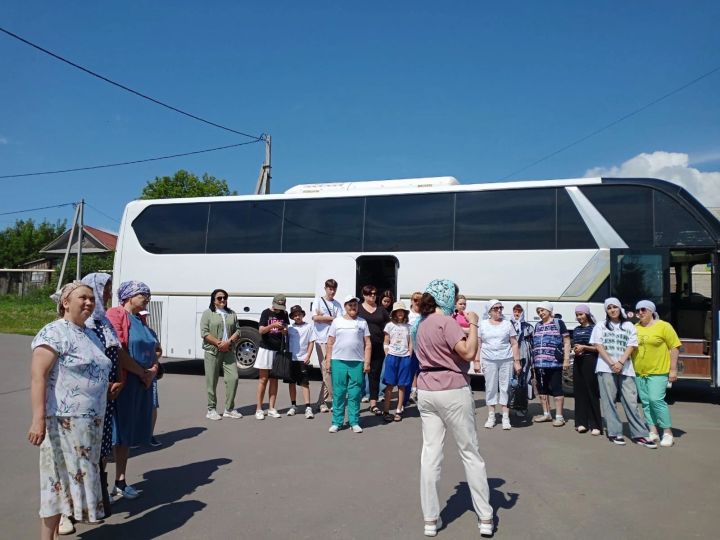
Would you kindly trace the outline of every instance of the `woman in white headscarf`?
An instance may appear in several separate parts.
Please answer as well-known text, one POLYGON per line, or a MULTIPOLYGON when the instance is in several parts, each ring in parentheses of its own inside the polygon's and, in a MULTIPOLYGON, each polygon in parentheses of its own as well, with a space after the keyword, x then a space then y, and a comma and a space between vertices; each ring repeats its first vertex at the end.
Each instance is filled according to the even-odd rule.
POLYGON ((600 403, 608 440, 617 445, 625 445, 622 422, 618 414, 615 402, 619 392, 625 414, 628 420, 632 441, 647 448, 657 448, 656 444, 648 439, 648 428, 639 413, 637 402, 637 389, 634 381, 635 373, 630 357, 638 344, 636 330, 633 324, 628 320, 619 300, 615 298, 607 298, 604 303, 607 316, 605 324, 597 324, 594 328, 589 342, 597 347, 598 355, 596 370, 600 391, 600 403))
POLYGON ((636 376, 635 381, 644 411, 644 415, 649 427, 649 439, 654 442, 659 441, 658 427, 664 430, 660 446, 669 447, 674 444, 669 407, 665 400, 667 383, 677 381, 677 366, 681 342, 672 326, 668 323, 659 319, 655 304, 648 300, 642 300, 635 305, 639 321, 635 326, 638 339, 638 348, 633 352, 632 361, 636 376))

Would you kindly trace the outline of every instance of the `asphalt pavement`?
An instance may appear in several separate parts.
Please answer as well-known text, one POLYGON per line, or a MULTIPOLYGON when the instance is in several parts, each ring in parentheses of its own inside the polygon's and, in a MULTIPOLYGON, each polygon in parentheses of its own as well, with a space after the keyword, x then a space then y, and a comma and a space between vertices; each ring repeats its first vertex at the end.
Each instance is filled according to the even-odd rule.
MULTIPOLYGON (((365 433, 355 434, 348 429, 329 435, 330 416, 323 413, 308 421, 303 415, 258 421, 253 417, 256 381, 240 380, 236 403, 245 417, 213 422, 205 419, 206 401, 202 362, 167 363, 168 372, 159 384, 160 408, 156 433, 163 446, 134 450, 128 468, 128 482, 143 492, 138 499, 116 501, 113 515, 101 525, 77 524, 77 533, 67 538, 98 539, 319 539, 414 539, 423 537, 419 493, 420 421, 413 406, 402 422, 387 425, 363 409, 361 420, 365 433)), ((633 445, 617 447, 603 438, 574 432, 572 419, 563 427, 522 422, 510 431, 484 429, 484 395, 479 384, 475 390, 480 447, 486 461, 497 528, 495 538, 717 538, 717 505, 720 500, 720 423, 718 393, 697 385, 676 385, 671 408, 677 441, 673 448, 652 450, 633 445)), ((38 452, 25 439, 30 420, 29 387, 30 337, 0 334, 0 419, 2 474, 0 496, 1 538, 37 538, 38 529, 37 509, 39 501, 38 452)), ((453 440, 448 437, 440 491, 443 526, 437 538, 480 538, 464 474, 453 440)), ((281 383, 278 406, 282 413, 290 406, 286 386, 281 383)), ((566 417, 572 418, 573 399, 567 398, 566 417)), ((311 382, 313 399, 318 394, 319 382, 311 382)), ((531 416, 540 410, 538 401, 531 403, 531 416)), ((218 390, 220 403, 225 392, 221 379, 218 390)))

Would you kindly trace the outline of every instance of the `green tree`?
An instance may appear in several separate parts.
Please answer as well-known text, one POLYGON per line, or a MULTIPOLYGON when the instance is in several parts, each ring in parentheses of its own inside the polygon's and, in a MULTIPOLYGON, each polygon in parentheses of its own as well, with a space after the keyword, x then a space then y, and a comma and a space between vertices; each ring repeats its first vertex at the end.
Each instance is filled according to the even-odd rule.
POLYGON ((62 234, 66 229, 66 221, 58 221, 54 225, 45 220, 37 225, 31 218, 27 220, 17 220, 14 226, 9 227, 0 232, 0 268, 14 268, 27 261, 40 257, 38 251, 43 247, 62 234))
POLYGON ((194 197, 238 195, 236 191, 231 193, 226 180, 218 179, 205 173, 200 177, 190 172, 181 169, 172 176, 156 177, 152 182, 148 181, 141 194, 141 199, 183 198, 194 197))
MULTIPOLYGON (((93 254, 83 254, 81 261, 81 277, 91 273, 98 272, 113 273, 114 251, 113 253, 93 254)), ((76 276, 76 255, 69 255, 65 273, 63 280, 63 285, 74 280, 76 276)), ((59 259, 55 267, 51 283, 53 291, 57 287, 60 271, 62 259, 59 259)))

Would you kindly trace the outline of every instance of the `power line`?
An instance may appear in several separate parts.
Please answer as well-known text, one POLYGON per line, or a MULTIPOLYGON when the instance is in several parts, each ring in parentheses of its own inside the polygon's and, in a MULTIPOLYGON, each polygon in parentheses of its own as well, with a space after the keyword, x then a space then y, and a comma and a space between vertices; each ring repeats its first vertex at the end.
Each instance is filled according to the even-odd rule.
POLYGON ((6 29, 0 27, 0 31, 50 56, 82 71, 90 75, 142 98, 178 113, 188 117, 223 130, 253 139, 257 141, 264 140, 264 135, 258 136, 245 133, 219 124, 190 113, 135 90, 110 79, 46 49, 6 29))
POLYGON ((7 212, 0 213, 0 216, 16 214, 24 213, 42 210, 62 207, 74 205, 78 203, 73 202, 71 203, 65 203, 54 205, 41 207, 22 210, 7 212))
POLYGON ((120 223, 120 220, 117 219, 110 216, 104 212, 95 207, 86 201, 85 202, 86 206, 87 206, 96 212, 109 219, 117 223, 120 223))
POLYGON ((232 148, 253 144, 260 142, 259 139, 247 142, 234 144, 194 151, 156 157, 129 161, 107 164, 81 167, 57 170, 23 173, 16 174, 0 175, 0 180, 7 179, 44 175, 59 174, 73 172, 93 170, 107 168, 116 167, 168 159, 217 151, 232 148))
POLYGON ((505 176, 500 180, 506 180, 560 153, 589 139, 629 118, 634 116, 654 105, 693 85, 720 70, 720 65, 713 69, 699 76, 685 84, 676 88, 646 104, 623 116, 560 148, 505 176))

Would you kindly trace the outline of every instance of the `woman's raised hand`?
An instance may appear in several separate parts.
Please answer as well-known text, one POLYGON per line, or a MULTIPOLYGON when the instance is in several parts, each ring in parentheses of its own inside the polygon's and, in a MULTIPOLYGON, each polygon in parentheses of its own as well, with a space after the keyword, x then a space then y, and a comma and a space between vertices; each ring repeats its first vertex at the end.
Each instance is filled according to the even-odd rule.
POLYGON ((479 315, 475 312, 470 311, 466 311, 465 310, 464 315, 468 323, 477 325, 479 320, 479 315))

